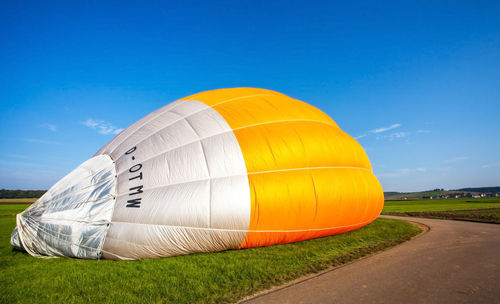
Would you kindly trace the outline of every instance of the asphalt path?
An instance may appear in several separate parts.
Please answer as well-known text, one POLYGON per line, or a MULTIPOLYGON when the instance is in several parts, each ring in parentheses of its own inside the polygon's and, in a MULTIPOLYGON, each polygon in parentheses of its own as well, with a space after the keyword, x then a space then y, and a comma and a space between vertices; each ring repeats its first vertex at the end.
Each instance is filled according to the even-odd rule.
POLYGON ((409 241, 385 251, 340 267, 332 269, 315 276, 299 280, 248 299, 243 303, 500 303, 500 225, 458 221, 382 216, 386 218, 402 219, 422 224, 428 227, 428 231, 409 241))

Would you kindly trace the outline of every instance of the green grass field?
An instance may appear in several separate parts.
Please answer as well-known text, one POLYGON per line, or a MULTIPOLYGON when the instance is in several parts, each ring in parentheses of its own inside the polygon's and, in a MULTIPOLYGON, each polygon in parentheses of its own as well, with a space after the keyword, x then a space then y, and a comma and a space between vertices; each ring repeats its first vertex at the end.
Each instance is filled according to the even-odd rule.
POLYGON ((0 204, 0 217, 7 216, 13 216, 30 206, 32 204, 0 204))
POLYGON ((330 267, 343 264, 372 253, 395 245, 409 239, 420 232, 419 228, 405 222, 385 219, 378 219, 369 225, 358 230, 340 235, 289 244, 242 250, 227 251, 218 253, 198 254, 168 258, 132 261, 80 260, 64 258, 48 259, 34 258, 25 253, 14 251, 9 243, 11 232, 15 225, 15 217, 11 215, 24 209, 28 205, 0 205, 0 287, 0 303, 221 303, 234 302, 255 293, 311 273, 315 273, 330 267), (18 210, 6 208, 15 206, 18 210))
POLYGON ((476 199, 470 198, 464 198, 462 199, 451 199, 429 200, 419 200, 397 201, 386 201, 382 213, 407 212, 437 211, 454 210, 466 210, 484 208, 500 208, 500 198, 480 198, 476 199))
POLYGON ((462 199, 454 199, 399 201, 386 201, 382 214, 390 215, 413 216, 446 219, 463 220, 493 223, 500 223, 500 198, 480 198, 476 199, 468 198, 462 199))

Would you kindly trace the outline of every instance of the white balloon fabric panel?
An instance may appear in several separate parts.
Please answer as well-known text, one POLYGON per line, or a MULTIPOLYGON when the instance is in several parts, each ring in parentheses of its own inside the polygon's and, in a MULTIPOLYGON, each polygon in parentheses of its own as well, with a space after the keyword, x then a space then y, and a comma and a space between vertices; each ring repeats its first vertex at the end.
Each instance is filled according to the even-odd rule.
POLYGON ((108 155, 98 155, 86 161, 58 182, 35 203, 23 212, 17 215, 17 226, 12 235, 11 242, 16 248, 24 249, 33 256, 62 256, 91 259, 101 258, 104 240, 112 215, 116 194, 116 174, 114 162, 108 155))
POLYGON ((242 243, 248 229, 250 216, 250 193, 245 163, 238 143, 231 129, 224 119, 213 109, 198 101, 176 102, 156 111, 129 127, 97 153, 109 154, 116 162, 117 178, 117 198, 110 226, 103 248, 104 257, 116 259, 135 259, 139 258, 169 256, 197 252, 218 251, 237 247, 242 243))

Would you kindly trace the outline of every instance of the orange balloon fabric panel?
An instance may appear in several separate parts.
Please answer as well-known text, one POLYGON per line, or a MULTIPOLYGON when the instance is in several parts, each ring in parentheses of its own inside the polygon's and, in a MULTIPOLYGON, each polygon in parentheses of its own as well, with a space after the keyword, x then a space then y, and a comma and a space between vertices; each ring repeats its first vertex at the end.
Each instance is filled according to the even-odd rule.
POLYGON ((202 101, 217 111, 227 122, 233 131, 241 148, 247 169, 251 196, 251 213, 249 231, 240 247, 245 248, 298 241, 350 231, 366 225, 377 217, 383 206, 383 191, 378 181, 372 172, 369 160, 362 147, 350 136, 341 130, 331 118, 320 110, 306 103, 276 92, 262 89, 238 88, 198 94, 184 98, 202 101))
POLYGON ((381 192, 381 186, 371 172, 361 169, 326 168, 324 169, 312 169, 266 173, 249 175, 249 179, 251 190, 251 214, 249 232, 241 246, 243 248, 298 241, 345 232, 355 229, 367 224, 377 217, 383 205, 383 196, 374 196, 373 193, 381 192))

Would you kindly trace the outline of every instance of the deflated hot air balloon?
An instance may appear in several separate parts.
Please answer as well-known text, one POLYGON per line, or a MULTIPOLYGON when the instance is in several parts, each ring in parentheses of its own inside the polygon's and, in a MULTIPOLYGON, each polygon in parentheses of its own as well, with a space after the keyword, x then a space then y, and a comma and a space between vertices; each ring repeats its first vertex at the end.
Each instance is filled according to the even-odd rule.
POLYGON ((362 147, 350 136, 341 130, 331 118, 313 106, 273 91, 249 88, 235 88, 203 92, 176 101, 148 115, 127 128, 102 148, 96 154, 58 182, 35 203, 17 217, 17 226, 11 237, 11 243, 35 256, 64 256, 91 259, 130 259, 164 257, 200 252, 209 252, 286 243, 342 233, 362 227, 375 219, 383 208, 383 193, 362 147))

